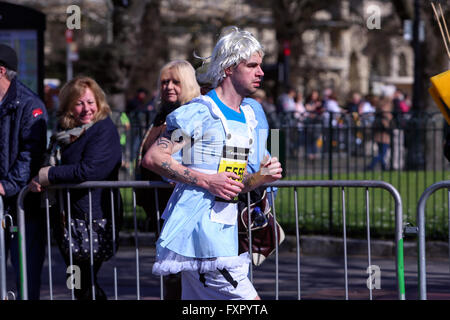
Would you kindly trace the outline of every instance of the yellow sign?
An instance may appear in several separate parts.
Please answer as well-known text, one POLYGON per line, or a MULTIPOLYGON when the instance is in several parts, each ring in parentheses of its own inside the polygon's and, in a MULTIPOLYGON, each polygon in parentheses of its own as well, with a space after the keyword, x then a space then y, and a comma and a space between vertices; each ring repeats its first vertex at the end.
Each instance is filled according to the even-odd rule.
POLYGON ((430 78, 432 85, 429 89, 429 92, 441 112, 449 125, 450 123, 450 108, 449 110, 450 102, 450 70, 449 70, 430 78))

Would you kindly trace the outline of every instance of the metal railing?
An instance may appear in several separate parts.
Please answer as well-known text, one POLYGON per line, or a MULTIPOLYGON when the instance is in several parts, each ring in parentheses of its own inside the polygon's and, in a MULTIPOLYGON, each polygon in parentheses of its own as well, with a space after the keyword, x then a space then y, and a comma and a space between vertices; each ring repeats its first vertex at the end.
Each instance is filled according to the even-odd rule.
MULTIPOLYGON (((136 198, 134 188, 155 188, 155 199, 157 199, 157 188, 168 188, 172 186, 163 182, 137 181, 105 181, 99 182, 95 181, 80 183, 81 184, 62 184, 49 186, 47 190, 61 190, 66 189, 67 203, 70 204, 70 193, 69 189, 89 189, 89 224, 92 225, 92 208, 91 189, 102 188, 111 188, 111 215, 112 225, 113 257, 116 254, 114 245, 117 237, 115 226, 114 213, 114 197, 112 189, 123 188, 133 188, 133 202, 134 224, 136 251, 135 255, 136 267, 136 299, 140 300, 141 296, 140 291, 139 264, 139 251, 138 232, 136 216, 136 198)), ((18 206, 19 231, 18 229, 19 237, 20 254, 19 256, 21 269, 20 270, 20 279, 22 296, 24 300, 28 300, 27 270, 25 248, 25 225, 24 202, 26 195, 30 192, 27 186, 20 191, 17 202, 18 206)), ((47 220, 47 255, 49 270, 49 277, 50 299, 53 300, 52 254, 51 246, 50 215, 49 209, 48 192, 45 197, 47 220)), ((92 229, 93 228, 89 228, 90 246, 90 256, 91 280, 93 299, 95 300, 95 296, 93 272, 94 263, 92 229)), ((118 300, 117 289, 117 271, 114 267, 114 285, 115 299, 118 300)), ((69 250, 70 272, 72 272, 73 253, 69 245, 69 250)), ((70 222, 70 205, 68 205, 67 214, 70 222)), ((162 276, 161 278, 161 300, 163 297, 162 276)), ((69 240, 71 243, 71 230, 69 227, 69 240)), ((157 206, 157 216, 159 221, 160 214, 157 206)), ((72 287, 72 299, 74 299, 74 287, 72 287)))
MULTIPOLYGON (((395 234, 396 256, 396 272, 398 299, 405 300, 405 294, 403 254, 402 201, 397 190, 390 184, 380 181, 331 181, 321 180, 319 181, 281 181, 267 185, 267 187, 287 188, 293 187, 297 204, 297 188, 340 188, 342 197, 342 229, 344 252, 344 264, 345 298, 349 299, 348 282, 349 284, 346 221, 346 195, 345 188, 365 188, 366 192, 365 200, 366 208, 367 239, 368 253, 368 264, 370 268, 372 262, 371 249, 369 204, 370 198, 368 188, 380 188, 388 191, 392 196, 395 202, 395 213, 396 225, 395 234)), ((155 200, 158 198, 158 188, 167 188, 171 185, 161 182, 137 181, 110 181, 108 182, 86 182, 75 185, 54 185, 48 189, 88 189, 101 188, 108 188, 112 189, 121 188, 132 188, 133 192, 134 233, 136 249, 135 255, 136 273, 136 299, 141 299, 139 258, 140 252, 139 248, 136 212, 136 203, 135 188, 155 188, 155 200)), ((29 191, 26 186, 20 193, 18 199, 19 234, 22 239, 20 243, 21 249, 21 289, 23 293, 22 297, 25 301, 28 297, 25 245, 25 239, 24 200, 29 191)), ((298 205, 296 207, 296 239, 297 261, 297 298, 301 300, 300 265, 300 234, 298 205)), ((279 260, 278 235, 275 231, 275 299, 279 299, 279 260)), ((52 272, 50 226, 47 200, 47 223, 49 279, 49 287, 52 288, 52 272)), ((116 269, 114 269, 114 285, 115 299, 118 299, 117 276, 116 269)), ((160 298, 163 299, 163 277, 160 276, 160 298)), ((272 211, 276 225, 277 214, 275 205, 272 205, 272 211)), ((161 207, 158 209, 158 201, 155 201, 157 217, 159 221, 161 207)), ((92 241, 91 242, 91 271, 93 267, 92 241)), ((253 268, 250 268, 250 278, 253 279, 253 268)), ((372 299, 372 288, 369 288, 369 298, 372 299)), ((250 255, 252 254, 251 235, 250 236, 250 255)), ((50 289, 50 299, 53 299, 52 289, 50 289)), ((276 203, 272 192, 272 204, 276 203)), ((70 201, 70 191, 66 191, 69 196, 68 200, 70 201)), ((93 299, 95 299, 95 290, 93 290, 93 299)), ((90 223, 92 223, 92 217, 90 213, 90 223)), ((72 299, 74 299, 73 289, 72 287, 72 299)), ((90 282, 93 286, 93 278, 90 282)), ((112 197, 112 208, 114 200, 112 197)), ((90 236, 92 240, 92 232, 90 236)))
POLYGON ((6 236, 12 236, 12 233, 16 232, 17 228, 13 226, 13 217, 9 214, 5 214, 5 206, 2 195, 0 198, 0 300, 15 300, 17 295, 12 291, 7 291, 7 282, 8 278, 6 272, 7 260, 6 236), (9 233, 5 231, 9 228, 9 233), (9 219, 9 224, 7 223, 9 219))
MULTIPOLYGON (((323 113, 311 118, 309 113, 283 112, 271 112, 266 114, 271 129, 279 130, 279 157, 283 167, 284 176, 289 180, 381 180, 392 184, 401 194, 404 206, 403 212, 408 221, 415 222, 415 206, 418 199, 427 186, 439 181, 450 179, 448 175, 450 164, 442 154, 442 144, 448 128, 440 112, 426 112, 401 114, 391 113, 392 119, 386 131, 389 135, 389 147, 385 158, 387 166, 383 171, 378 163, 373 169, 369 167, 372 161, 378 154, 378 146, 375 140, 376 132, 380 129, 376 117, 381 113, 323 113)), ((121 170, 120 180, 135 180, 135 161, 140 143, 155 114, 151 112, 134 112, 129 114, 131 126, 127 127, 120 122, 120 112, 114 111, 113 117, 120 133, 124 136, 123 153, 124 165, 121 170)), ((333 222, 332 212, 337 209, 330 204, 326 208, 327 200, 333 196, 324 188, 320 193, 321 201, 317 201, 310 209, 314 215, 310 232, 328 234, 335 232, 336 226, 333 222), (320 213, 328 211, 328 217, 320 213)), ((393 236, 394 224, 395 220, 391 219, 384 223, 389 216, 385 211, 392 210, 391 206, 387 207, 372 218, 373 236, 393 236)), ((441 228, 441 224, 434 224, 433 229, 429 236, 438 239, 446 237, 446 230, 441 228)), ((356 225, 349 224, 348 233, 354 236, 364 233, 364 229, 360 228, 356 225)), ((439 217, 445 214, 443 208, 435 207, 434 214, 439 217)), ((348 214, 352 221, 357 221, 356 211, 349 210, 348 214)), ((287 202, 293 200, 280 193, 280 198, 287 202)), ((279 221, 286 223, 284 215, 279 215, 279 221)), ((305 209, 307 201, 302 201, 301 206, 305 209)))
POLYGON ((5 238, 5 230, 4 232, 5 224, 5 218, 4 209, 3 198, 4 197, 0 196, 0 298, 1 300, 5 300, 7 299, 6 288, 6 259, 5 238))
MULTIPOLYGON (((271 120, 271 114, 267 115, 272 128, 279 128, 280 140, 280 156, 286 178, 292 180, 381 180, 392 184, 400 193, 404 203, 403 214, 410 221, 414 222, 416 201, 427 186, 439 181, 450 179, 448 175, 450 164, 442 154, 442 144, 444 140, 446 128, 441 114, 434 112, 423 112, 413 118, 411 115, 394 118, 387 129, 388 146, 385 158, 386 166, 383 171, 379 162, 372 168, 372 160, 377 157, 379 148, 376 139, 378 128, 374 121, 376 114, 358 115, 358 121, 350 114, 334 114, 328 118, 328 122, 322 118, 313 123, 297 121, 292 114, 278 114, 271 120), (333 125, 332 118, 337 120, 333 125)), ((324 234, 332 232, 335 227, 332 220, 332 206, 323 208, 330 194, 325 189, 320 191, 321 200, 311 209, 315 214, 314 222, 315 226, 312 232, 324 234), (328 209, 328 216, 319 214, 328 209)), ((373 220, 375 236, 391 236, 394 224, 393 218, 385 224, 386 212, 382 211, 373 220)), ((430 236, 438 239, 446 236, 446 230, 441 228, 440 224, 436 224, 430 236)), ((356 225, 349 225, 351 234, 359 234, 364 231, 356 225)), ((441 217, 444 213, 442 208, 436 207, 433 214, 441 217)), ((306 207, 306 203, 301 204, 306 207)))
MULTIPOLYGON (((421 196, 418 203, 417 208, 417 223, 418 245, 418 270, 419 278, 418 276, 419 295, 419 299, 424 300, 428 299, 427 298, 426 265, 426 234, 426 220, 425 213, 426 205, 427 201, 432 194, 440 189, 448 188, 448 213, 449 229, 450 227, 450 180, 435 183, 428 187, 421 196)), ((449 232, 449 236, 448 240, 449 244, 449 260, 450 258, 450 229, 449 232)))
MULTIPOLYGON (((313 188, 317 187, 326 188, 341 188, 342 210, 342 230, 344 246, 344 266, 345 288, 345 299, 349 299, 348 284, 348 263, 346 221, 346 199, 345 188, 366 188, 365 198, 367 242, 368 248, 368 266, 371 267, 371 239, 370 235, 369 188, 380 188, 388 191, 392 196, 395 202, 395 234, 396 256, 396 273, 398 297, 401 301, 405 299, 404 263, 403 250, 403 229, 402 200, 397 190, 391 184, 381 181, 368 181, 362 180, 358 181, 338 180, 331 181, 329 180, 322 180, 316 181, 312 180, 310 181, 280 181, 270 184, 270 186, 279 188, 294 187, 295 207, 295 218, 297 261, 297 267, 298 271, 297 276, 297 298, 301 299, 300 282, 300 246, 299 223, 298 219, 299 215, 297 203, 298 201, 297 192, 297 188, 313 188)), ((278 299, 278 260, 276 262, 276 299, 278 299)), ((372 299, 372 289, 369 287, 369 298, 372 299)), ((273 206, 274 219, 276 219, 275 205, 273 206)), ((278 259, 278 246, 276 248, 276 259, 278 259)), ((275 233, 276 240, 276 244, 278 244, 278 239, 275 233)))

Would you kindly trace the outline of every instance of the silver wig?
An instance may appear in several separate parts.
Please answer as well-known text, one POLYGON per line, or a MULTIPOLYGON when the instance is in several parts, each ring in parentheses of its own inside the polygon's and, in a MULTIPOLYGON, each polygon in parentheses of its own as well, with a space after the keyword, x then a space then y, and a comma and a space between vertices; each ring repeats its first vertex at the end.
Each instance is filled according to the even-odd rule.
MULTIPOLYGON (((254 53, 259 53, 262 57, 264 54, 263 47, 250 32, 238 29, 240 28, 233 26, 225 29, 221 37, 214 48, 207 72, 197 75, 199 82, 211 84, 212 88, 216 88, 225 77, 225 69, 231 66, 236 67, 241 62, 249 59, 254 53)), ((201 58, 205 60, 208 58, 201 58)))

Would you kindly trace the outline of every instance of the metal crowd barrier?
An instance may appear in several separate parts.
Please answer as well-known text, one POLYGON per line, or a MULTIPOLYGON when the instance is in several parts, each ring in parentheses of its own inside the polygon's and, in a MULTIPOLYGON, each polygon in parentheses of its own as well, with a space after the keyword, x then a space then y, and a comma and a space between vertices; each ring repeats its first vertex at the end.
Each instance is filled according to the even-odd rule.
POLYGON ((5 218, 4 209, 3 198, 4 197, 0 196, 0 296, 1 300, 5 300, 7 299, 6 290, 6 262, 5 239, 5 230, 4 232, 5 222, 4 223, 5 218))
MULTIPOLYGON (((391 185, 382 181, 368 181, 364 180, 358 181, 329 181, 323 180, 311 181, 280 181, 266 185, 268 187, 275 187, 279 188, 294 187, 295 198, 297 263, 297 298, 301 300, 300 265, 300 242, 297 199, 297 188, 308 188, 321 187, 325 188, 336 187, 341 188, 342 194, 342 210, 344 254, 345 288, 345 298, 349 300, 348 283, 348 269, 346 219, 345 188, 365 188, 367 234, 368 256, 368 265, 371 266, 371 250, 369 204, 369 188, 379 188, 387 190, 392 196, 395 202, 396 232, 395 240, 396 248, 396 271, 398 298, 404 300, 405 296, 403 249, 402 200, 397 190, 391 185)), ((89 195, 92 188, 110 188, 112 194, 112 189, 121 188, 133 188, 133 200, 134 228, 136 251, 135 257, 136 261, 136 300, 141 299, 140 290, 139 249, 137 232, 136 203, 135 188, 155 188, 155 200, 158 198, 158 188, 167 188, 171 185, 161 182, 139 181, 116 181, 112 182, 85 182, 80 184, 54 185, 48 189, 89 189, 89 195)), ((25 196, 29 191, 27 187, 20 192, 18 200, 19 233, 23 235, 25 230, 23 205, 25 196)), ((20 256, 22 268, 22 285, 23 299, 27 299, 26 263, 25 248, 25 240, 24 235, 21 244, 22 252, 20 256)), ((279 300, 279 258, 278 235, 275 227, 275 240, 276 244, 275 251, 275 299, 279 300)), ((48 202, 47 203, 47 226, 49 270, 49 287, 52 288, 51 250, 48 202)), ((271 192, 272 202, 272 213, 276 224, 275 196, 271 192)), ((115 299, 117 299, 117 278, 116 269, 114 269, 114 285, 115 299)), ((163 277, 160 277, 160 296, 163 300, 163 277)), ((160 217, 160 208, 158 208, 158 201, 155 201, 158 222, 160 217)), ((91 242, 91 271, 93 267, 92 242, 91 242)), ((250 268, 250 277, 253 281, 253 268, 250 268)), ((372 288, 369 288, 370 299, 372 299, 372 288)), ((249 246, 251 255, 251 229, 249 246)), ((50 299, 53 299, 52 289, 50 289, 50 299)), ((68 199, 70 202, 70 192, 67 192, 68 199)), ((95 299, 95 290, 93 290, 93 299, 95 299)), ((114 212, 112 212, 113 222, 114 224, 114 212)), ((117 235, 113 234, 113 242, 117 235)), ((90 282, 94 285, 93 277, 90 282)), ((90 212, 90 224, 92 218, 90 212)), ((160 230, 159 222, 157 230, 160 230)), ((72 300, 74 295, 72 288, 72 300)))
MULTIPOLYGON (((125 188, 133 188, 133 211, 136 252, 135 256, 136 266, 136 299, 140 301, 141 297, 140 291, 139 250, 136 209, 136 201, 135 188, 153 188, 155 191, 155 199, 158 199, 158 188, 171 188, 170 184, 162 182, 138 181, 89 181, 78 184, 62 184, 49 186, 47 190, 60 190, 67 189, 66 195, 68 205, 70 202, 70 193, 69 189, 89 189, 89 224, 92 225, 92 208, 91 189, 102 188, 107 188, 111 189, 111 215, 113 235, 112 242, 115 243, 117 235, 115 231, 114 206, 114 198, 112 189, 125 188)), ((21 268, 20 274, 21 289, 23 300, 28 300, 27 271, 26 257, 25 250, 25 227, 24 202, 26 195, 30 192, 28 186, 23 188, 19 194, 17 202, 18 206, 19 233, 21 241, 19 242, 20 252, 19 256, 21 268)), ((46 212, 47 216, 47 255, 49 270, 49 281, 50 299, 53 300, 53 286, 51 246, 50 217, 48 195, 45 191, 46 212)), ((93 270, 94 261, 93 254, 93 248, 92 233, 89 229, 90 245, 90 256, 91 278, 93 300, 95 296, 93 270)), ((115 299, 118 300, 117 271, 116 266, 114 268, 114 291, 115 299)), ((158 207, 158 201, 156 201, 156 206, 158 221, 158 228, 159 230, 160 211, 158 207)), ((160 276, 161 298, 163 300, 163 278, 160 276)), ((69 260, 71 266, 73 260, 71 248, 69 246, 69 260)), ((70 222, 70 206, 68 206, 67 214, 70 222)), ((72 238, 70 229, 68 227, 70 243, 72 238)), ((74 289, 72 286, 72 300, 74 300, 74 289)), ((115 257, 115 247, 113 244, 113 251, 115 257)))
MULTIPOLYGON (((344 255, 345 300, 349 300, 348 281, 348 269, 347 242, 346 221, 345 188, 366 188, 365 199, 368 251, 368 266, 371 267, 371 249, 370 226, 369 203, 369 188, 379 188, 387 190, 393 197, 395 204, 395 234, 396 256, 396 272, 398 299, 405 300, 404 262, 403 249, 403 229, 402 200, 398 191, 390 184, 383 181, 361 180, 316 180, 307 180, 303 181, 280 181, 272 183, 269 186, 280 188, 287 187, 294 187, 295 209, 296 242, 297 258, 297 298, 301 300, 300 265, 300 246, 298 201, 297 192, 297 188, 307 188, 322 187, 326 188, 335 187, 341 188, 342 202, 342 219, 343 231, 344 255)), ((279 280, 278 259, 278 236, 275 231, 276 247, 275 255, 276 263, 276 269, 275 273, 276 281, 276 299, 278 299, 279 290, 278 287, 279 280)), ((276 215, 275 206, 273 206, 273 215, 276 222, 276 215)), ((369 288, 369 297, 372 301, 372 288, 369 288)), ((272 203, 275 203, 273 197, 272 192, 272 203)))
POLYGON ((418 246, 418 256, 419 290, 419 300, 427 300, 426 266, 426 258, 425 229, 425 213, 426 203, 429 197, 437 190, 447 188, 448 190, 448 202, 449 239, 449 259, 450 257, 450 180, 435 183, 430 186, 424 191, 419 200, 417 207, 417 220, 418 246))

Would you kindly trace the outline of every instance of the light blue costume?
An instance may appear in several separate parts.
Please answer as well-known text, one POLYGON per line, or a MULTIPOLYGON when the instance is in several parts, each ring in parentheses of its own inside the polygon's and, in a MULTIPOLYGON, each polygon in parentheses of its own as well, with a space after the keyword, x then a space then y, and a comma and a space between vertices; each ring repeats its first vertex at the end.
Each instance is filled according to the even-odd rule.
POLYGON ((248 173, 255 173, 259 171, 260 166, 260 162, 263 160, 264 156, 269 154, 266 148, 266 142, 268 137, 269 127, 264 111, 260 103, 255 100, 251 98, 244 98, 243 103, 251 106, 254 112, 257 121, 257 125, 255 129, 256 141, 255 147, 250 151, 250 155, 247 168, 248 173))
MULTIPOLYGON (((256 143, 254 148, 250 150, 250 154, 247 168, 247 172, 251 174, 259 171, 261 162, 264 158, 265 154, 270 156, 270 154, 266 148, 266 142, 268 138, 269 127, 265 113, 261 104, 255 100, 251 98, 244 98, 243 103, 251 106, 254 112, 257 121, 257 125, 255 129, 256 143)), ((268 200, 270 205, 272 205, 272 197, 270 193, 273 189, 275 199, 278 189, 275 187, 267 187, 268 196, 268 200)))
MULTIPOLYGON (((165 275, 182 271, 198 271, 202 273, 225 268, 234 268, 249 262, 249 257, 245 254, 238 256, 237 204, 215 201, 215 196, 202 188, 181 183, 177 184, 162 217, 165 221, 161 234, 157 242, 157 258, 153 268, 153 273, 165 275), (231 212, 235 212, 233 224, 221 223, 212 219, 214 213, 221 209, 222 204, 231 212)), ((185 137, 191 137, 191 141, 186 143, 191 146, 182 148, 182 164, 187 167, 201 172, 213 174, 217 172, 224 150, 224 144, 229 145, 235 139, 241 141, 245 140, 248 144, 248 149, 252 150, 255 139, 255 130, 257 123, 253 110, 248 104, 242 103, 240 114, 225 106, 218 98, 216 93, 214 89, 206 95, 193 100, 188 104, 180 107, 167 116, 166 121, 168 132, 174 132, 175 137, 182 132, 185 137)))

